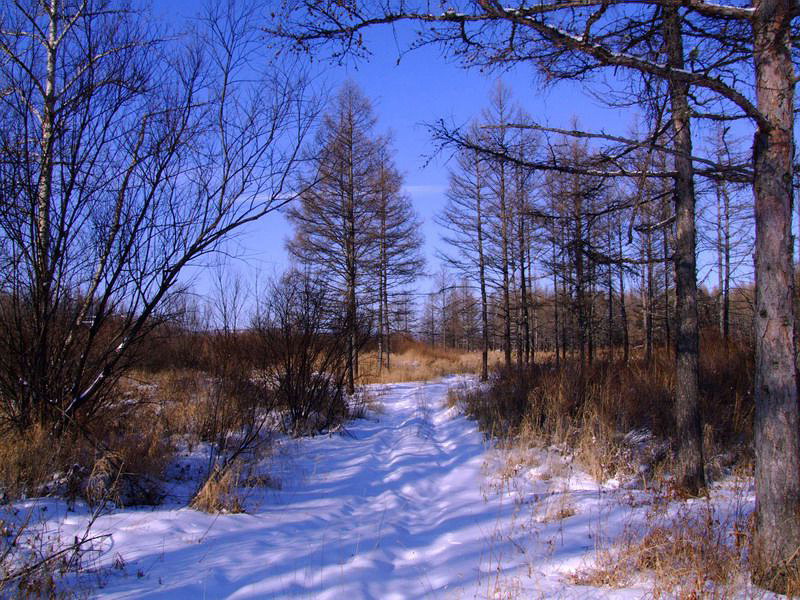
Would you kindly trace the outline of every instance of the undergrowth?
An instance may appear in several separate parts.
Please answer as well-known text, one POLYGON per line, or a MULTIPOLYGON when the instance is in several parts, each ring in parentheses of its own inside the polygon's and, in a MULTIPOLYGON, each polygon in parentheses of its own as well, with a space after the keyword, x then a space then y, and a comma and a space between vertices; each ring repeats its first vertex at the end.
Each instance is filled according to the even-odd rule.
MULTIPOLYGON (((566 361, 557 367, 552 363, 497 369, 487 386, 466 386, 452 390, 450 401, 476 420, 481 430, 489 437, 556 446, 574 454, 591 475, 600 481, 618 475, 639 475, 651 477, 668 466, 673 433, 675 429, 671 408, 674 384, 674 362, 669 351, 657 352, 650 364, 638 357, 626 363, 599 360, 588 366, 566 361)), ((700 389, 709 477, 713 479, 736 465, 750 466, 752 459, 751 447, 753 410, 752 387, 752 354, 746 349, 731 345, 724 347, 717 340, 705 338, 701 362, 700 389)))
MULTIPOLYGON (((360 357, 362 383, 368 384, 379 383, 391 383, 417 381, 427 381, 453 374, 478 374, 481 369, 481 352, 474 350, 463 350, 434 346, 400 336, 393 344, 388 367, 379 365, 377 350, 370 349, 360 357)), ((497 351, 490 351, 488 359, 490 367, 498 365, 501 359, 501 353, 497 351)))
POLYGON ((730 503, 719 505, 707 500, 701 503, 678 505, 677 510, 671 509, 674 496, 665 487, 655 494, 643 522, 635 522, 626 526, 622 535, 608 544, 597 546, 593 564, 570 574, 567 579, 573 584, 597 587, 623 588, 642 583, 642 576, 646 576, 649 598, 753 598, 763 594, 749 583, 748 548, 752 524, 743 502, 743 487, 731 490, 733 497, 730 503))

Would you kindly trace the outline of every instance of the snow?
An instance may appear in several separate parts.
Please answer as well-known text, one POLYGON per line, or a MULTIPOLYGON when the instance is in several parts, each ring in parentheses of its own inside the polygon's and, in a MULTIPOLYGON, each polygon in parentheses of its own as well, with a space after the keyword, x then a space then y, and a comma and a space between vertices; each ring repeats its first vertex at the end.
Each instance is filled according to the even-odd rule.
MULTIPOLYGON (((109 534, 93 562, 94 577, 81 580, 97 598, 197 599, 202 598, 335 598, 356 599, 540 597, 581 598, 642 598, 647 583, 619 590, 569 585, 567 575, 592 563, 596 547, 638 521, 647 509, 646 492, 595 482, 558 453, 543 449, 516 458, 489 446, 474 424, 445 405, 448 386, 464 383, 464 378, 452 377, 438 382, 395 384, 375 388, 384 410, 349 424, 344 432, 292 441, 287 439, 267 465, 271 476, 281 482, 281 489, 250 490, 246 514, 209 515, 185 507, 186 482, 176 484, 171 502, 155 509, 120 509, 99 517, 92 527, 92 535, 109 534)), ((38 511, 49 527, 67 541, 83 534, 89 515, 85 507, 69 512, 62 500, 28 501, 22 508, 38 511)), ((738 510, 752 506, 752 492, 735 494, 738 510)))

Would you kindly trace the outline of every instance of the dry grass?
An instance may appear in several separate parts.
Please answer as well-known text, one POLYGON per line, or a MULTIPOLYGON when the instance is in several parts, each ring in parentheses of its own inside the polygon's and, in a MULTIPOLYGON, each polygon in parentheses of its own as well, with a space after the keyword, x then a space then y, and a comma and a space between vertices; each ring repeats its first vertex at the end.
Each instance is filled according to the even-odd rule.
MULTIPOLYGON (((0 438, 0 484, 4 496, 9 500, 25 495, 30 495, 47 484, 60 467, 68 465, 72 454, 69 450, 72 444, 59 442, 55 443, 47 431, 39 427, 34 427, 23 433, 12 430, 4 433, 0 438)), ((68 490, 73 496, 78 494, 77 485, 74 485, 74 489, 68 490)))
MULTIPOLYGON (((390 355, 390 369, 379 369, 377 352, 373 350, 366 352, 360 356, 361 381, 366 384, 379 383, 393 383, 415 381, 426 381, 453 374, 479 374, 481 369, 481 354, 478 350, 468 352, 448 348, 434 347, 423 343, 404 339, 390 355)), ((494 351, 489 354, 490 369, 499 364, 502 357, 501 353, 494 351)))
POLYGON ((615 543, 607 548, 598 548, 595 566, 570 574, 569 580, 574 584, 617 588, 631 586, 637 577, 644 576, 650 585, 649 596, 656 598, 725 598, 750 596, 756 591, 750 588, 747 569, 747 543, 749 535, 749 523, 740 511, 722 518, 710 503, 706 503, 701 510, 692 510, 685 506, 674 516, 650 515, 644 528, 629 527, 615 543))
POLYGON ((118 504, 154 504, 161 500, 159 480, 173 455, 173 449, 164 433, 158 408, 150 403, 131 402, 126 400, 108 408, 102 416, 91 421, 80 432, 70 431, 57 435, 36 425, 25 432, 7 431, 0 437, 0 489, 8 501, 24 496, 61 495, 71 499, 82 498, 92 506, 111 500, 118 504))
MULTIPOLYGON (((671 411, 674 385, 674 364, 670 354, 662 350, 649 365, 641 357, 626 363, 598 362, 581 368, 574 363, 563 364, 558 368, 551 364, 540 364, 521 371, 515 368, 499 370, 490 387, 456 390, 449 400, 478 421, 479 426, 488 436, 508 438, 521 441, 534 440, 540 445, 555 445, 573 452, 584 468, 599 481, 617 475, 630 476, 644 466, 644 475, 651 478, 668 466, 669 448, 675 428, 671 411)), ((737 465, 749 464, 751 460, 749 442, 752 438, 752 353, 733 346, 726 348, 713 338, 704 338, 701 366, 701 401, 705 424, 705 452, 710 464, 709 475, 714 477, 737 465)))
POLYGON ((556 523, 573 516, 577 514, 577 510, 568 491, 560 491, 553 494, 544 502, 536 519, 540 523, 546 524, 551 523, 556 523))
POLYGON ((225 468, 215 471, 210 475, 195 495, 190 505, 193 509, 211 513, 239 513, 244 512, 244 503, 238 492, 241 483, 240 478, 240 469, 238 465, 231 465, 225 468))

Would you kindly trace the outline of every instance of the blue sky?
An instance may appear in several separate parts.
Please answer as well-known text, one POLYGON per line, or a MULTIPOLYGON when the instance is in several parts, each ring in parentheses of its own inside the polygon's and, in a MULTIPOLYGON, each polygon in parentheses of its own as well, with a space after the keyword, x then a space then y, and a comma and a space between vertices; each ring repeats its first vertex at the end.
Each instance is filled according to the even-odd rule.
MULTIPOLYGON (((435 273, 440 267, 435 257, 436 249, 441 244, 439 228, 434 224, 434 215, 442 210, 447 182, 448 156, 442 155, 428 161, 433 149, 425 124, 441 119, 457 124, 464 124, 476 117, 487 104, 490 91, 500 78, 511 89, 515 100, 538 121, 556 127, 570 125, 573 117, 578 117, 581 124, 611 132, 623 132, 636 121, 636 110, 610 110, 589 95, 580 83, 564 83, 543 88, 531 68, 519 68, 503 73, 466 70, 444 59, 436 48, 428 47, 405 54, 398 64, 399 51, 391 28, 380 28, 371 31, 365 38, 374 56, 368 61, 340 66, 314 60, 315 75, 333 92, 346 78, 355 81, 373 102, 378 121, 377 132, 391 131, 396 151, 396 164, 405 177, 405 188, 423 222, 428 272, 435 273)), ((289 264, 284 245, 292 230, 281 215, 272 214, 242 233, 236 240, 237 268, 249 279, 256 271, 269 276, 281 271, 289 264)), ((155 0, 155 10, 172 20, 192 15, 198 4, 184 0, 155 0)), ((428 281, 420 281, 420 290, 432 289, 428 281)))

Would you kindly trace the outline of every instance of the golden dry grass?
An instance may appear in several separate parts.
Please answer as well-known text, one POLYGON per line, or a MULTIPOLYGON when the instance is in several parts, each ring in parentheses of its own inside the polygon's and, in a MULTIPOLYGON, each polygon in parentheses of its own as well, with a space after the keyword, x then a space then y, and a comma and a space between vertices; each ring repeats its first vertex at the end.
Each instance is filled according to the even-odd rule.
POLYGON ((629 529, 609 547, 598 548, 595 565, 573 573, 568 578, 573 584, 620 588, 630 586, 638 576, 645 574, 650 586, 648 597, 659 598, 714 598, 751 597, 755 590, 749 589, 747 566, 747 540, 750 529, 746 518, 741 512, 722 517, 709 502, 700 512, 683 508, 671 516, 651 514, 643 530, 637 527, 629 529))
MULTIPOLYGON (((479 374, 481 367, 481 351, 462 351, 448 348, 434 347, 418 342, 404 342, 396 353, 390 354, 390 369, 379 369, 377 352, 371 350, 360 355, 361 382, 366 384, 383 383, 394 383, 414 381, 427 381, 453 374, 479 374)), ((494 369, 502 361, 502 353, 493 350, 489 355, 489 370, 494 369)))
MULTIPOLYGON (((658 350, 650 363, 633 356, 628 363, 598 361, 582 367, 576 362, 562 362, 559 367, 540 362, 526 369, 499 369, 489 388, 454 390, 450 401, 478 421, 479 426, 487 435, 505 437, 518 441, 537 440, 541 444, 570 448, 584 468, 599 481, 616 475, 629 476, 643 458, 648 463, 650 478, 659 470, 669 468, 669 456, 662 448, 672 440, 675 430, 672 410, 674 391, 674 358, 666 350, 658 350), (625 441, 626 434, 642 431, 649 441, 646 448, 625 441), (647 450, 648 456, 631 456, 637 448, 647 450)), ((705 455, 711 459, 709 474, 713 479, 736 465, 746 465, 751 460, 748 442, 752 437, 752 351, 734 346, 724 347, 719 340, 705 336, 700 375, 700 397, 705 423, 705 455)))
POLYGON ((243 502, 238 493, 238 488, 240 484, 240 470, 235 464, 226 468, 215 471, 211 474, 195 495, 190 504, 193 509, 209 513, 244 513, 243 502))

